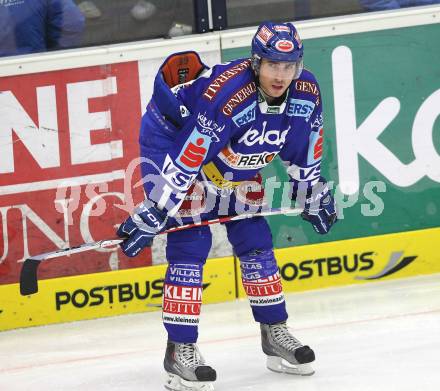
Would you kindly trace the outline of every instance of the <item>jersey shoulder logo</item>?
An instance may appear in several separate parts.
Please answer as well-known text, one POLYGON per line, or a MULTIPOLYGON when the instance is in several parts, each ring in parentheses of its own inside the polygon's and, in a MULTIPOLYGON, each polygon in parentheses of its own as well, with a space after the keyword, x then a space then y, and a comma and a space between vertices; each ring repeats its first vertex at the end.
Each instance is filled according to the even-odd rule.
POLYGON ((223 114, 227 116, 231 116, 234 108, 246 100, 251 96, 256 93, 257 89, 256 88, 256 83, 252 81, 241 88, 234 93, 225 104, 222 109, 223 114))
POLYGON ((210 101, 214 99, 217 94, 227 82, 243 72, 249 68, 251 64, 251 60, 247 59, 242 62, 227 69, 213 79, 203 93, 203 97, 210 101))
POLYGON ((243 126, 249 123, 250 122, 255 120, 256 116, 256 102, 253 102, 253 103, 245 108, 233 117, 232 118, 233 122, 238 126, 243 126))
POLYGON ((291 98, 287 107, 287 109, 286 113, 288 116, 303 117, 305 118, 306 122, 308 122, 314 109, 315 109, 315 103, 314 103, 310 101, 299 99, 295 99, 291 98))
POLYGON ((311 81, 307 80, 297 80, 295 83, 295 89, 298 91, 311 94, 317 96, 319 96, 319 90, 317 84, 311 81))

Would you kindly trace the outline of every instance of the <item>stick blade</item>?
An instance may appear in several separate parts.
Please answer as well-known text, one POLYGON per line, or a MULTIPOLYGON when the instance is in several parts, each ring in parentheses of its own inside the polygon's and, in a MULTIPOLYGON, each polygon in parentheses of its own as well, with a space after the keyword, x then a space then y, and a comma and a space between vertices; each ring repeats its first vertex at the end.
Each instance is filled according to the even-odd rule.
POLYGON ((24 261, 21 271, 20 276, 20 294, 24 296, 33 294, 38 292, 38 288, 37 271, 39 265, 41 261, 29 258, 24 261))

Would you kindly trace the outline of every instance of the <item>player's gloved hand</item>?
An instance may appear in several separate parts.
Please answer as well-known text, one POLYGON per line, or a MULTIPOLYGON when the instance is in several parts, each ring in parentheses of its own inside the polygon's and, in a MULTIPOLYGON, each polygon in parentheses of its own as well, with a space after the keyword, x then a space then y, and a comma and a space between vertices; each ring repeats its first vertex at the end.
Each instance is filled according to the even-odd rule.
POLYGON ((303 219, 310 222, 317 233, 322 234, 328 233, 331 227, 337 222, 336 205, 331 193, 327 186, 327 182, 322 176, 317 185, 314 186, 309 196, 306 200, 304 210, 301 215, 303 219))
POLYGON ((120 245, 124 254, 130 257, 136 256, 143 248, 151 246, 154 236, 161 232, 165 228, 167 217, 165 212, 161 211, 150 201, 147 198, 143 203, 136 207, 133 215, 131 216, 121 224, 117 231, 118 236, 125 239, 120 245))

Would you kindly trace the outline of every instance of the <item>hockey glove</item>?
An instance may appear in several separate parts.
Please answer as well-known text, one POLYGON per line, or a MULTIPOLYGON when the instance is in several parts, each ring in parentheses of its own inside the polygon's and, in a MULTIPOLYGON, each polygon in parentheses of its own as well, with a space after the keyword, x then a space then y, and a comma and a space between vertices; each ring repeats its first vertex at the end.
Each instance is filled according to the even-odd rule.
POLYGON ((156 208, 152 202, 147 199, 135 209, 135 213, 122 223, 117 231, 117 235, 122 238, 126 238, 120 245, 124 254, 130 257, 136 256, 143 248, 151 246, 154 236, 161 232, 165 227, 167 218, 165 213, 156 208))
POLYGON ((305 206, 301 216, 305 220, 310 222, 317 233, 322 234, 328 233, 333 224, 337 223, 336 205, 331 193, 327 186, 327 182, 322 176, 319 181, 310 191, 305 201, 305 206))

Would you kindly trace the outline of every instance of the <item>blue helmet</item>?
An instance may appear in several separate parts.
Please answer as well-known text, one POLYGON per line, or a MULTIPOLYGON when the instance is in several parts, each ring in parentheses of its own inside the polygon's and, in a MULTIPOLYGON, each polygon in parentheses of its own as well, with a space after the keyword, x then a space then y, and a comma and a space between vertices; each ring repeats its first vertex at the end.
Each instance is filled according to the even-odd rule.
POLYGON ((254 70, 258 72, 260 59, 264 58, 275 61, 297 62, 301 72, 302 68, 303 48, 302 42, 296 29, 292 23, 285 23, 263 22, 258 28, 252 40, 252 53, 254 70))

